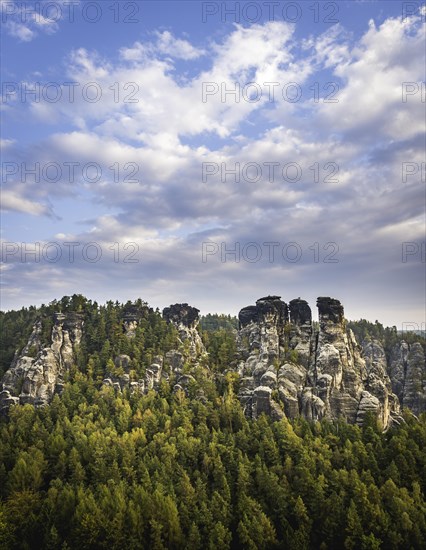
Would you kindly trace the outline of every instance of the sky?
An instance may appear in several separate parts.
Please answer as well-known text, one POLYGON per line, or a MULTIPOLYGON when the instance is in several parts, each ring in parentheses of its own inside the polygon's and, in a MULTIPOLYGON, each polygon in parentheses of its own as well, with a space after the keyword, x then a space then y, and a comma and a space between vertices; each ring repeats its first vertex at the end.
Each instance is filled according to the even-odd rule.
POLYGON ((399 328, 425 328, 425 192, 426 174, 425 5, 421 2, 378 1, 300 2, 97 1, 73 0, 26 2, 1 0, 1 108, 2 130, 1 310, 17 309, 78 293, 96 301, 144 299, 154 308, 185 301, 203 312, 236 313, 266 294, 279 295, 286 303, 297 296, 308 300, 316 318, 316 297, 329 295, 342 301, 347 319, 363 318, 399 328))

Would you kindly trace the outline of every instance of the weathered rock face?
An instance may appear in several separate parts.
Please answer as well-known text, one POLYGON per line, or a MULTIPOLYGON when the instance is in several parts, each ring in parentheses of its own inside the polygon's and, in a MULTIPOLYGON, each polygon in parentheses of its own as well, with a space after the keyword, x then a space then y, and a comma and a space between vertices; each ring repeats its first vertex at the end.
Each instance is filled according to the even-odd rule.
POLYGON ((162 378, 168 378, 168 376, 163 370, 163 357, 159 356, 155 357, 153 362, 146 370, 145 375, 137 380, 131 380, 129 366, 132 359, 127 355, 118 355, 115 359, 114 363, 116 368, 120 368, 124 370, 124 374, 119 374, 107 373, 103 381, 103 385, 107 387, 112 387, 116 393, 120 393, 127 389, 130 390, 130 394, 137 393, 144 394, 153 389, 158 390, 162 378))
POLYGON ((426 364, 425 351, 420 343, 407 344, 404 340, 393 347, 391 354, 389 364, 389 373, 391 378, 393 391, 398 397, 403 407, 408 408, 416 415, 420 414, 426 410, 426 364))
MULTIPOLYGON (((192 374, 195 374, 193 369, 197 369, 200 365, 201 360, 207 358, 207 353, 197 328, 199 321, 199 310, 185 303, 171 305, 163 310, 163 318, 174 325, 178 331, 180 343, 179 349, 175 349, 166 353, 165 360, 175 381, 172 391, 177 392, 181 391, 188 395, 195 389, 197 399, 205 402, 205 397, 203 391, 197 387, 197 382, 192 374), (191 370, 185 372, 185 365, 191 370)), ((207 375, 208 369, 204 371, 207 375)))
POLYGON ((311 347, 312 341, 312 317, 311 310, 307 302, 298 298, 289 302, 290 316, 289 347, 297 353, 298 362, 306 367, 308 367, 312 351, 311 347))
POLYGON ((194 361, 206 352, 205 348, 197 329, 199 321, 199 309, 190 306, 186 303, 181 304, 175 304, 163 309, 163 316, 165 320, 173 324, 179 332, 179 337, 182 344, 188 347, 188 352, 190 359, 194 361))
POLYGON ((51 346, 43 347, 41 340, 41 321, 36 322, 28 342, 20 354, 15 357, 9 370, 5 373, 2 383, 2 391, 0 395, 0 410, 6 409, 13 403, 44 405, 50 402, 55 392, 59 393, 63 386, 63 376, 73 364, 75 348, 81 341, 83 324, 83 318, 81 314, 70 312, 65 314, 59 313, 54 314, 54 324, 51 335, 51 346))
POLYGON ((262 365, 267 365, 273 361, 273 359, 279 356, 279 349, 284 343, 284 329, 285 325, 288 320, 288 309, 286 304, 277 296, 269 296, 260 299, 256 302, 256 306, 250 306, 241 310, 239 315, 240 325, 238 344, 241 351, 256 360, 250 363, 257 363, 258 370, 262 368, 262 365))
POLYGON ((169 322, 173 322, 177 327, 181 324, 188 328, 194 328, 198 325, 199 319, 199 311, 197 308, 190 306, 186 303, 182 304, 175 304, 163 309, 163 317, 169 322))
POLYGON ((136 337, 136 331, 140 322, 142 318, 147 316, 152 309, 146 305, 141 304, 137 305, 133 304, 126 304, 122 317, 122 324, 124 333, 127 337, 131 339, 136 337))
POLYGON ((331 418, 342 416, 352 423, 356 421, 358 406, 361 396, 361 392, 365 389, 364 382, 366 378, 366 372, 365 363, 361 357, 361 351, 351 331, 346 330, 343 307, 338 300, 320 296, 317 301, 319 320, 319 329, 313 351, 313 359, 310 366, 311 378, 317 388, 317 394, 324 402, 324 416, 331 418))
POLYGON ((351 330, 346 329, 343 306, 338 300, 327 297, 318 297, 319 330, 313 330, 311 311, 307 302, 298 298, 289 302, 289 308, 277 295, 259 299, 254 306, 245 307, 240 313, 240 330, 238 340, 238 347, 240 355, 239 372, 242 378, 239 397, 248 416, 255 417, 262 411, 275 417, 285 414, 292 419, 299 415, 310 420, 344 417, 349 422, 362 424, 366 412, 374 411, 386 427, 399 418, 399 400, 392 392, 392 386, 386 370, 386 360, 384 351, 376 346, 366 350, 366 360, 361 355, 361 350, 351 330))
MULTIPOLYGON (((130 368, 131 358, 126 355, 120 355, 115 358, 114 362, 116 369, 120 369, 124 373, 119 374, 111 372, 107 372, 103 382, 104 386, 113 388, 116 394, 128 390, 132 393, 146 394, 151 390, 158 391, 162 379, 170 382, 170 375, 174 376, 173 388, 175 392, 181 390, 188 394, 188 389, 195 381, 193 376, 183 372, 185 365, 197 366, 199 360, 206 352, 197 328, 199 321, 199 310, 186 304, 176 304, 164 309, 163 316, 166 320, 174 325, 178 331, 180 342, 180 350, 176 349, 170 350, 163 356, 157 356, 146 370, 143 376, 136 380, 131 378, 130 368)), ((123 317, 124 332, 128 338, 135 338, 139 319, 140 313, 129 310, 123 317)))
POLYGON ((344 310, 339 300, 328 297, 319 297, 317 300, 317 304, 318 310, 320 317, 320 325, 332 327, 335 325, 342 325, 344 318, 344 310))
POLYGON ((417 415, 426 410, 426 364, 424 351, 420 343, 413 343, 410 348, 405 376, 404 392, 402 400, 403 406, 409 408, 417 415))
POLYGON ((385 351, 380 343, 374 340, 364 346, 363 355, 366 363, 367 377, 366 384, 366 389, 379 400, 379 409, 381 413, 383 422, 386 424, 388 423, 388 415, 399 413, 399 400, 392 390, 392 384, 387 371, 387 364, 385 351))
POLYGON ((138 326, 138 319, 132 316, 128 315, 123 319, 123 328, 125 335, 129 338, 134 338, 136 335, 136 330, 138 326))
MULTIPOLYGON (((272 389, 276 387, 277 370, 279 358, 283 353, 285 340, 285 327, 288 322, 288 306, 277 296, 268 296, 257 300, 256 305, 244 308, 239 312, 240 329, 237 340, 237 346, 241 359, 239 366, 239 371, 243 378, 240 393, 240 398, 248 415, 255 417, 262 412, 271 413, 272 407, 271 401, 272 389)), ((283 411, 276 411, 279 416, 283 411)))

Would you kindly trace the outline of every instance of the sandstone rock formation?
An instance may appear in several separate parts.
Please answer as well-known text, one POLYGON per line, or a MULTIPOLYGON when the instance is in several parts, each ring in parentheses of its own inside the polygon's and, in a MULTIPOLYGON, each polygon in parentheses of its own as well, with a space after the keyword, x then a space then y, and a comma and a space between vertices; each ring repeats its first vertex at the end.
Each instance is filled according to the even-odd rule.
MULTIPOLYGON (((267 296, 257 300, 256 304, 242 309, 239 314, 240 328, 237 337, 239 385, 239 398, 247 416, 255 418, 264 412, 275 419, 301 416, 309 420, 345 418, 348 422, 362 424, 367 413, 375 413, 385 428, 401 421, 400 412, 401 404, 417 415, 426 411, 426 372, 425 351, 420 343, 398 342, 387 355, 380 341, 364 341, 362 350, 351 330, 347 329, 343 307, 338 300, 321 296, 317 301, 319 324, 313 324, 311 310, 307 302, 301 298, 293 299, 287 304, 278 296, 267 296)), ((15 357, 9 369, 4 375, 0 389, 0 412, 5 412, 12 405, 29 403, 39 406, 48 404, 55 393, 62 393, 64 376, 74 363, 76 350, 82 339, 84 322, 83 313, 55 313, 49 342, 42 342, 42 321, 37 321, 26 345, 15 357)), ((208 369, 208 355, 198 332, 199 310, 185 303, 171 305, 163 310, 163 318, 178 330, 178 346, 162 355, 154 357, 142 376, 136 379, 129 354, 118 355, 103 381, 104 386, 111 386, 115 392, 145 393, 158 390, 162 379, 171 384, 175 392, 180 391, 202 400, 206 399, 197 382, 197 375, 213 376, 208 369)), ((138 306, 128 305, 121 319, 124 334, 130 339, 137 338, 139 322, 151 309, 144 304, 138 306)))
MULTIPOLYGON (((162 377, 167 378, 167 374, 163 370, 163 357, 159 356, 155 357, 152 364, 146 369, 145 375, 137 380, 131 380, 130 373, 130 368, 131 358, 127 355, 123 354, 116 357, 114 363, 116 368, 125 372, 122 374, 114 374, 108 371, 103 381, 103 385, 114 389, 116 393, 120 393, 126 389, 130 390, 131 395, 134 393, 145 394, 151 389, 158 390, 160 383, 162 377)), ((129 338, 135 337, 126 333, 129 338)))
POLYGON ((122 317, 123 330, 125 334, 128 338, 134 338, 136 335, 136 330, 138 326, 141 319, 142 318, 148 315, 148 313, 153 310, 144 304, 135 305, 133 304, 126 304, 122 317))
MULTIPOLYGON (((84 321, 83 314, 72 312, 54 314, 54 322, 48 346, 41 341, 42 325, 41 319, 36 322, 26 345, 21 352, 16 354, 11 366, 4 376, 0 393, 0 412, 6 412, 11 405, 30 403, 37 406, 49 404, 55 393, 59 393, 63 390, 64 375, 74 363, 76 347, 81 341, 84 321)), ((179 388, 186 392, 193 378, 189 373, 183 373, 185 363, 196 367, 200 358, 207 354, 197 329, 199 318, 199 310, 185 304, 175 304, 164 310, 164 318, 175 326, 179 333, 180 347, 154 359, 142 378, 135 380, 131 378, 130 370, 131 358, 123 354, 115 357, 115 371, 106 373, 102 385, 112 387, 117 393, 128 389, 132 393, 136 392, 144 394, 151 390, 157 390, 162 378, 169 379, 169 373, 174 375, 176 392, 179 388), (165 371, 163 363, 168 367, 165 371)), ((149 309, 129 306, 122 317, 123 332, 130 339, 135 338, 141 316, 149 309)))
MULTIPOLYGON (((168 381, 170 377, 169 372, 174 378, 175 382, 173 387, 174 391, 183 390, 186 394, 190 385, 195 383, 194 377, 190 374, 183 372, 185 363, 196 367, 200 358, 206 355, 206 350, 197 329, 199 321, 199 310, 186 304, 173 304, 163 310, 163 318, 175 326, 179 334, 180 349, 169 350, 164 356, 157 356, 146 370, 144 376, 136 380, 131 380, 129 366, 132 359, 127 355, 120 355, 115 358, 115 367, 125 373, 118 375, 108 371, 103 381, 103 386, 112 387, 117 394, 127 389, 132 393, 146 394, 149 390, 158 390, 162 378, 168 381)), ((129 338, 135 338, 138 324, 138 312, 129 311, 123 318, 123 327, 125 335, 129 338)))
POLYGON ((343 307, 338 300, 327 297, 318 297, 319 329, 314 331, 309 304, 300 298, 290 301, 289 306, 277 296, 268 296, 257 301, 256 305, 243 308, 239 314, 240 326, 238 345, 240 356, 239 371, 241 378, 239 398, 248 416, 255 417, 264 412, 278 418, 284 414, 291 418, 299 415, 311 421, 322 418, 335 419, 341 417, 352 423, 362 424, 366 412, 374 410, 386 428, 394 421, 399 421, 399 400, 392 392, 392 386, 386 370, 386 361, 377 346, 366 350, 366 360, 361 355, 361 350, 352 332, 346 328, 343 307))
POLYGON ((186 303, 181 304, 175 304, 168 307, 163 310, 163 316, 165 320, 174 324, 178 331, 180 340, 184 347, 187 345, 189 356, 192 360, 196 360, 201 355, 205 354, 206 351, 199 334, 197 328, 199 321, 199 309, 190 306, 186 303))
MULTIPOLYGON (((163 310, 163 318, 175 326, 179 334, 180 346, 180 350, 172 350, 167 353, 165 358, 170 368, 171 373, 175 376, 175 383, 172 390, 176 392, 180 390, 187 394, 190 387, 196 385, 196 379, 188 372, 184 373, 184 368, 185 364, 189 365, 192 369, 199 366, 199 360, 207 358, 207 353, 197 328, 199 321, 199 309, 189 306, 187 303, 171 305, 163 310)), ((198 398, 203 401, 205 399, 202 391, 198 389, 198 398)))
POLYGON ((54 323, 51 335, 51 345, 43 347, 41 340, 41 319, 36 322, 28 342, 19 355, 16 355, 9 370, 5 373, 2 383, 2 391, 0 395, 0 410, 7 409, 12 403, 31 403, 35 405, 44 405, 50 402, 55 392, 59 393, 63 387, 63 376, 73 364, 75 348, 81 341, 83 326, 83 317, 80 313, 68 312, 54 314, 54 323))
POLYGON ((425 353, 420 343, 407 344, 404 340, 394 346, 391 352, 389 363, 389 374, 391 378, 393 391, 398 397, 402 406, 408 408, 416 415, 426 411, 426 362, 425 353))

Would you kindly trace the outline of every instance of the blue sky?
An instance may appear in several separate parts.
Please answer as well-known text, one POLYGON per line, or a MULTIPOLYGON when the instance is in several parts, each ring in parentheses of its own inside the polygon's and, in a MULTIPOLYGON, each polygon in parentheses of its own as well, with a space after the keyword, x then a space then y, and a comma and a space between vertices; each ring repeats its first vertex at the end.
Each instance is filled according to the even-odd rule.
POLYGON ((2 2, 2 105, 2 310, 46 302, 77 291, 99 301, 142 298, 160 308, 176 302, 189 302, 203 311, 233 313, 267 293, 280 295, 287 301, 301 295, 315 308, 316 296, 328 295, 341 299, 348 318, 378 319, 386 324, 425 323, 425 9, 421 2, 378 1, 324 2, 87 2, 2 2))

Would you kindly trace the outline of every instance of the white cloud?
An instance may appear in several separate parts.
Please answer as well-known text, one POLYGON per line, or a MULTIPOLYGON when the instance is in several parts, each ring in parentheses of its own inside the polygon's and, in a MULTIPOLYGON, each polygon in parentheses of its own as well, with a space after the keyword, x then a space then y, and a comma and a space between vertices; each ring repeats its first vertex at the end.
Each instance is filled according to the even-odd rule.
POLYGON ((6 139, 0 138, 0 147, 4 149, 13 145, 17 141, 14 139, 6 139))
POLYGON ((387 19, 377 28, 372 20, 368 30, 357 45, 353 47, 349 57, 343 65, 335 65, 335 74, 342 80, 337 103, 329 105, 319 104, 323 123, 328 128, 335 128, 340 132, 356 132, 361 139, 376 143, 380 138, 398 140, 407 139, 424 131, 424 105, 421 101, 419 92, 417 99, 411 96, 408 102, 402 102, 403 82, 416 82, 420 88, 424 75, 426 50, 425 39, 425 25, 420 16, 404 21, 400 19, 387 19))
POLYGON ((204 50, 201 50, 194 47, 188 41, 176 38, 168 31, 164 31, 161 33, 157 33, 158 38, 157 41, 156 46, 161 53, 169 55, 172 57, 188 60, 196 59, 205 53, 204 50))
POLYGON ((46 32, 49 34, 52 34, 58 31, 58 25, 56 21, 47 17, 45 17, 40 13, 35 13, 33 17, 34 24, 38 27, 40 27, 46 32))
POLYGON ((193 60, 205 55, 205 50, 194 47, 191 43, 186 40, 176 38, 170 31, 155 32, 156 39, 153 41, 148 41, 144 43, 137 41, 129 48, 124 47, 120 49, 120 54, 123 59, 127 61, 143 61, 159 55, 166 55, 174 59, 193 60))
POLYGON ((36 35, 36 33, 27 26, 21 23, 18 23, 14 21, 10 21, 7 25, 7 29, 9 33, 12 37, 18 38, 21 42, 31 42, 36 35))
POLYGON ((59 0, 52 4, 55 12, 55 19, 48 17, 49 9, 49 2, 15 2, 7 0, 2 0, 2 25, 8 34, 22 42, 30 42, 38 36, 38 31, 42 31, 48 34, 53 34, 57 32, 59 28, 58 21, 62 16, 63 10, 66 3, 64 0, 59 0))
POLYGON ((10 211, 10 210, 38 216, 43 215, 51 215, 51 210, 47 206, 31 200, 24 198, 21 193, 9 190, 2 190, 1 195, 1 207, 3 211, 10 211))
POLYGON ((127 61, 140 61, 144 59, 149 55, 150 51, 150 47, 138 41, 133 44, 133 46, 128 48, 124 47, 120 49, 120 54, 123 59, 127 61))
POLYGON ((309 62, 302 59, 296 63, 289 43, 294 28, 282 22, 270 22, 264 26, 256 25, 249 30, 237 25, 232 33, 222 43, 213 46, 213 65, 211 70, 202 72, 184 82, 178 81, 173 70, 173 58, 192 60, 205 54, 204 50, 194 47, 187 41, 177 39, 168 32, 157 33, 157 42, 144 44, 137 42, 130 48, 122 48, 120 52, 123 63, 114 66, 96 53, 80 48, 70 53, 68 77, 78 84, 75 101, 71 103, 65 90, 62 100, 54 104, 46 102, 33 103, 31 108, 39 118, 55 122, 70 120, 75 126, 83 129, 98 124, 97 132, 144 141, 151 135, 168 133, 177 136, 194 136, 207 132, 212 132, 224 137, 231 135, 254 113, 260 110, 268 101, 268 88, 263 82, 287 82, 298 79, 301 83, 310 73, 309 62), (258 102, 241 99, 234 103, 222 100, 221 88, 232 88, 237 80, 243 88, 250 80, 261 83, 262 99, 258 102), (90 82, 95 82, 100 90, 100 100, 93 103, 84 99, 84 88, 90 82), (217 84, 218 93, 202 102, 202 90, 209 81, 217 84), (118 83, 118 89, 113 86, 118 83))

